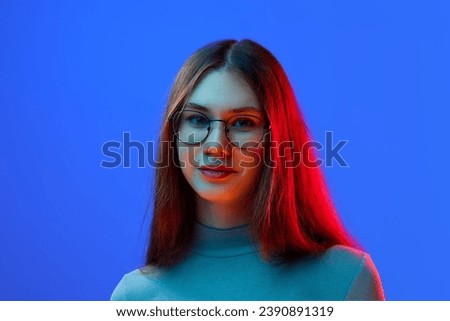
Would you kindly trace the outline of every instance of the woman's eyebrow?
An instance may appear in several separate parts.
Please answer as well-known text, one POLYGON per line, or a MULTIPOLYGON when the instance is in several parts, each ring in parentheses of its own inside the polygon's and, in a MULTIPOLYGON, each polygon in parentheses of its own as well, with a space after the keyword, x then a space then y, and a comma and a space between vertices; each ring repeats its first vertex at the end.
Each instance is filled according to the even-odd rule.
MULTIPOLYGON (((234 113, 247 112, 254 112, 262 114, 263 113, 262 110, 259 109, 255 107, 249 106, 245 106, 243 107, 233 108, 229 110, 234 113)), ((191 108, 194 108, 204 112, 208 112, 210 111, 207 107, 200 105, 196 103, 188 102, 186 105, 191 108)))

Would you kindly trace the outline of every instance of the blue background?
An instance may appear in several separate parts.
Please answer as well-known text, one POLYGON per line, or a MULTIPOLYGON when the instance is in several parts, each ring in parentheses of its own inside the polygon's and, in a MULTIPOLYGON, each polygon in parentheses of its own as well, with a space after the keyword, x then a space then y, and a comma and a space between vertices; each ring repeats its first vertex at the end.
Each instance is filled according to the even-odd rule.
POLYGON ((444 1, 261 1, 128 2, 94 1, 3 1, 0 5, 0 291, 0 300, 107 300, 122 275, 143 263, 148 225, 145 209, 153 174, 151 167, 137 168, 137 149, 132 150, 131 168, 106 169, 100 166, 102 160, 112 160, 102 155, 102 143, 113 140, 122 142, 123 132, 130 132, 132 141, 156 141, 166 98, 176 73, 190 53, 208 42, 224 38, 251 38, 266 46, 282 63, 295 89, 297 97, 315 139, 323 142, 326 131, 333 131, 334 140, 350 140, 340 152, 350 167, 333 166, 324 168, 331 192, 345 225, 371 255, 379 270, 388 300, 450 300, 450 284, 448 183, 449 179, 447 130, 450 102, 450 48, 449 5, 444 1))

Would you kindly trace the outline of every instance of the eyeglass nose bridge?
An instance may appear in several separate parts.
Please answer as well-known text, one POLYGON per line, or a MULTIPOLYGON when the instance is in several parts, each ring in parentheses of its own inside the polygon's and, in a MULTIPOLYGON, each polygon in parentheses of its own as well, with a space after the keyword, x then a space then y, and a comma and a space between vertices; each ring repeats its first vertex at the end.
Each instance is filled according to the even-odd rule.
POLYGON ((225 125, 227 125, 227 121, 219 119, 215 119, 211 120, 207 119, 209 120, 209 124, 208 128, 212 127, 211 126, 211 122, 215 122, 214 121, 218 122, 222 122, 224 123, 224 127, 227 131, 228 130, 227 126, 225 125))

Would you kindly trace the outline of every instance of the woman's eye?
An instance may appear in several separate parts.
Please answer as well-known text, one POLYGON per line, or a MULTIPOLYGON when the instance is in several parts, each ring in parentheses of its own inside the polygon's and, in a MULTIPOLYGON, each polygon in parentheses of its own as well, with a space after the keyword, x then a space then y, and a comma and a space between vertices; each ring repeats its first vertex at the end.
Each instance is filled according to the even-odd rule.
POLYGON ((255 127, 256 124, 255 123, 252 119, 244 118, 240 118, 242 119, 238 119, 234 121, 233 120, 232 127, 239 128, 251 128, 255 127))
POLYGON ((208 124, 208 120, 204 117, 200 116, 188 116, 186 120, 189 124, 196 125, 206 125, 208 124))

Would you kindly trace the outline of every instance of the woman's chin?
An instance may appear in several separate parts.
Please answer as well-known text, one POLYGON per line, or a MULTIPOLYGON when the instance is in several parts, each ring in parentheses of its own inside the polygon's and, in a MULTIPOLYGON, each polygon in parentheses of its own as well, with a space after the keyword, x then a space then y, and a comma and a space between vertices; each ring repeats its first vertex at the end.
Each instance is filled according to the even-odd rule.
POLYGON ((213 203, 222 204, 222 205, 235 203, 236 201, 234 198, 235 195, 231 192, 233 191, 227 192, 222 190, 215 193, 210 190, 206 192, 197 191, 197 195, 199 196, 201 200, 213 203))

